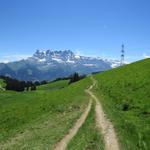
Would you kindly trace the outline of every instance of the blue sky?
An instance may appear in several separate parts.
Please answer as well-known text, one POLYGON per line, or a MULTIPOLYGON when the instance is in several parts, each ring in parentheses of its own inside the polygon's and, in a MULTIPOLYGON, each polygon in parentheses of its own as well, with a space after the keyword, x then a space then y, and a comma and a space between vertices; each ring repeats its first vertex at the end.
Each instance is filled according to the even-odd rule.
POLYGON ((124 43, 126 51, 126 61, 133 61, 141 59, 150 55, 150 0, 0 0, 0 61, 16 60, 22 58, 32 55, 36 49, 51 49, 58 50, 69 49, 84 55, 99 56, 109 58, 119 59, 120 55, 121 44, 124 43))

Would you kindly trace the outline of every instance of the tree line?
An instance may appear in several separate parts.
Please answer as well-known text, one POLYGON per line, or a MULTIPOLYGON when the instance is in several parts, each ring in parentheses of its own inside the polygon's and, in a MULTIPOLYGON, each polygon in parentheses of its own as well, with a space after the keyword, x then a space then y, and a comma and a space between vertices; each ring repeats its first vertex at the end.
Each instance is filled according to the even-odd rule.
POLYGON ((70 79, 69 84, 71 84, 80 80, 86 77, 86 75, 79 75, 79 74, 75 72, 74 74, 70 76, 70 79))
POLYGON ((59 78, 57 78, 54 80, 50 82, 54 82, 62 80, 69 80, 69 83, 67 84, 71 84, 80 80, 86 77, 86 75, 79 75, 76 71, 75 73, 67 77, 59 78))
POLYGON ((1 80, 2 78, 6 84, 6 85, 5 89, 8 90, 19 91, 17 92, 26 91, 31 91, 36 90, 36 86, 43 85, 43 84, 47 84, 47 80, 46 82, 45 80, 40 82, 38 81, 32 82, 34 81, 22 81, 15 79, 12 78, 7 76, 0 76, 1 80))
MULTIPOLYGON (((33 91, 37 89, 37 86, 46 84, 49 83, 45 80, 41 81, 42 82, 36 81, 22 81, 15 79, 12 78, 7 76, 0 76, 1 80, 2 78, 6 84, 5 89, 7 90, 11 90, 20 92, 25 91, 33 91)), ((50 82, 55 82, 61 80, 69 80, 69 83, 67 84, 71 84, 80 80, 86 77, 85 75, 79 75, 79 74, 75 72, 75 73, 67 77, 62 78, 58 78, 50 82)))

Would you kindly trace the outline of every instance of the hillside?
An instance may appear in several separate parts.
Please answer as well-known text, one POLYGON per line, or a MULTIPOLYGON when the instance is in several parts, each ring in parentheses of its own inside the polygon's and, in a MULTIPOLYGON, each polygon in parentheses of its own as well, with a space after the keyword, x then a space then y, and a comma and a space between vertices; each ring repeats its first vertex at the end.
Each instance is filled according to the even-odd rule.
POLYGON ((108 71, 104 73, 95 75, 94 77, 98 82, 97 87, 94 91, 99 98, 102 104, 104 109, 108 116, 112 121, 114 125, 119 138, 121 144, 122 150, 149 150, 150 148, 150 111, 150 91, 149 93, 150 87, 150 59, 146 59, 138 62, 115 69, 108 71))
POLYGON ((3 150, 32 149, 69 150, 81 150, 85 149, 98 150, 108 149, 119 150, 150 150, 150 95, 149 91, 150 87, 150 72, 149 68, 150 64, 150 59, 146 59, 141 61, 114 69, 101 73, 89 76, 79 81, 72 84, 68 84, 68 80, 62 80, 38 86, 36 91, 21 92, 5 91, 0 91, 0 148, 3 150))
MULTIPOLYGON (((0 92, 0 148, 3 150, 7 149, 11 150, 22 149, 53 149, 55 144, 67 133, 69 128, 71 128, 76 121, 84 110, 88 103, 89 99, 87 95, 86 95, 84 91, 92 82, 87 78, 75 83, 68 86, 67 81, 61 81, 49 83, 50 84, 40 86, 36 91, 24 92, 16 92, 10 91, 0 92)), ((99 136, 95 130, 93 130, 93 139, 95 136, 99 136)))
POLYGON ((55 82, 51 82, 47 84, 38 86, 37 89, 40 90, 58 90, 63 88, 67 86, 68 86, 68 82, 70 81, 67 80, 62 80, 55 82))

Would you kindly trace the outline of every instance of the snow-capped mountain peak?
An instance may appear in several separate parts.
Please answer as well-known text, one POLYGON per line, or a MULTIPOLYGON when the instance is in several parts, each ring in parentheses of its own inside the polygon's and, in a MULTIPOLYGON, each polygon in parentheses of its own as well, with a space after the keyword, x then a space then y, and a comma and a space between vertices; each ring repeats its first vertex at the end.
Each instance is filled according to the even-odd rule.
POLYGON ((39 59, 39 61, 44 60, 49 62, 50 61, 54 61, 52 60, 59 62, 70 62, 74 61, 75 57, 74 53, 73 52, 69 50, 59 51, 45 50, 47 51, 44 51, 38 50, 34 53, 33 58, 39 59))
POLYGON ((72 63, 81 64, 85 66, 95 66, 100 63, 102 63, 102 62, 107 64, 112 68, 118 67, 120 65, 120 61, 116 60, 113 60, 103 59, 99 57, 91 57, 76 55, 70 50, 58 51, 48 50, 44 51, 40 50, 37 50, 33 55, 33 57, 32 58, 37 60, 38 62, 50 64, 61 63, 74 64, 72 63))
POLYGON ((98 57, 90 57, 77 55, 73 53, 73 52, 69 50, 59 51, 47 50, 45 51, 41 50, 37 50, 33 55, 33 56, 26 59, 27 60, 22 60, 5 64, 0 64, 0 75, 5 75, 9 74, 11 77, 16 78, 20 80, 51 80, 55 79, 59 77, 65 77, 70 75, 75 72, 77 72, 80 74, 88 74, 94 72, 98 72, 108 70, 112 68, 120 65, 120 61, 102 59, 98 57))

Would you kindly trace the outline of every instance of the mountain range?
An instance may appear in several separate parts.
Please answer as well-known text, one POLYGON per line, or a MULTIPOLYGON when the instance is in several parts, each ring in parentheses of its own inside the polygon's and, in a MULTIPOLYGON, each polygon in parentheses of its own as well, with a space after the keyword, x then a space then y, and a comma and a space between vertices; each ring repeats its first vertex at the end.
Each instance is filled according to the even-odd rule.
POLYGON ((41 81, 42 80, 53 80, 60 77, 65 77, 70 75, 75 72, 77 72, 82 75, 83 74, 88 74, 94 72, 98 72, 105 71, 118 66, 120 65, 120 61, 116 60, 113 60, 103 59, 99 57, 92 57, 80 56, 75 54, 70 50, 58 51, 48 50, 44 51, 40 50, 37 50, 31 57, 19 61, 6 63, 0 63, 0 75, 11 76, 9 77, 15 78, 21 80, 26 80, 24 81, 30 80, 34 81, 37 80, 41 81))

